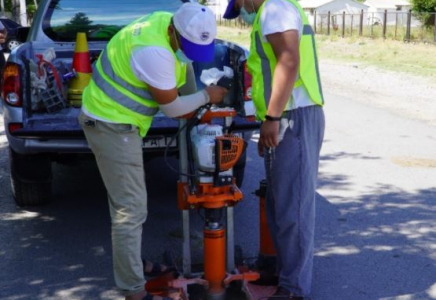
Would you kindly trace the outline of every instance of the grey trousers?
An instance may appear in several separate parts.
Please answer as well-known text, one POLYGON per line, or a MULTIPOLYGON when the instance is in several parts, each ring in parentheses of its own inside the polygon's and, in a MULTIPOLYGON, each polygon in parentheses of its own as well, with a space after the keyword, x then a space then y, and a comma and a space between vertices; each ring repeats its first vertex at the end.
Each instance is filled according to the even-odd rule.
POLYGON ((109 204, 111 220, 113 263, 115 282, 123 295, 128 296, 143 291, 145 283, 141 255, 142 228, 147 216, 147 196, 142 151, 142 139, 138 133, 138 128, 127 124, 117 124, 98 121, 82 113, 79 116, 79 122, 85 133, 87 141, 95 156, 99 170, 108 193, 109 204))
POLYGON ((296 296, 309 296, 311 290, 314 244, 315 206, 315 193, 318 171, 320 151, 324 135, 325 121, 322 106, 310 106, 286 112, 281 120, 280 133, 282 139, 276 148, 266 148, 264 152, 267 183, 267 192, 266 203, 268 223, 277 252, 277 270, 279 277, 279 285, 291 291, 296 296))

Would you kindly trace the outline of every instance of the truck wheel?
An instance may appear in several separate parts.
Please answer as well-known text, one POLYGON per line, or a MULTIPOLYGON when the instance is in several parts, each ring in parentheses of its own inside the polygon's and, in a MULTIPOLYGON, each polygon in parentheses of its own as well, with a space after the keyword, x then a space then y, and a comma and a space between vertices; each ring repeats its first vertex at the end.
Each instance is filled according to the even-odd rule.
POLYGON ((40 205, 48 203, 51 201, 51 183, 52 179, 51 172, 51 159, 46 155, 34 154, 26 155, 20 154, 9 148, 11 189, 13 196, 18 206, 25 206, 40 205))

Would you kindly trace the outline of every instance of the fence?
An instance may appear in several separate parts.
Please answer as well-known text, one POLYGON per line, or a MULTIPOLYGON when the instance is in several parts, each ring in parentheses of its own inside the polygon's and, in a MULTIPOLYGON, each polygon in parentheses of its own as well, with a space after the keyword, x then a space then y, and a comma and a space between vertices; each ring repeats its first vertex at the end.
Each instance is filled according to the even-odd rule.
POLYGON ((221 26, 229 27, 242 28, 251 28, 251 25, 249 25, 241 20, 241 18, 231 19, 233 20, 228 20, 223 18, 222 15, 215 15, 216 20, 218 25, 221 26))
MULTIPOLYGON (((430 42, 436 43, 436 13, 415 13, 411 11, 405 12, 389 12, 385 10, 384 12, 368 12, 363 10, 357 14, 336 13, 336 14, 330 12, 319 14, 309 15, 308 18, 316 34, 331 35, 335 35, 343 37, 352 37, 350 36, 391 39, 405 41, 409 42, 413 41, 430 42)), ((231 20, 224 20, 221 15, 217 15, 217 23, 222 26, 244 28, 250 27, 239 19, 231 20)))
POLYGON ((384 12, 366 12, 362 10, 360 14, 332 14, 329 12, 325 14, 315 14, 309 17, 314 28, 315 33, 328 35, 335 34, 343 37, 350 36, 355 36, 390 39, 409 41, 436 42, 436 24, 435 17, 436 13, 430 14, 416 14, 411 11, 405 12, 389 12, 385 10, 384 12), (427 20, 424 26, 422 20, 427 20))

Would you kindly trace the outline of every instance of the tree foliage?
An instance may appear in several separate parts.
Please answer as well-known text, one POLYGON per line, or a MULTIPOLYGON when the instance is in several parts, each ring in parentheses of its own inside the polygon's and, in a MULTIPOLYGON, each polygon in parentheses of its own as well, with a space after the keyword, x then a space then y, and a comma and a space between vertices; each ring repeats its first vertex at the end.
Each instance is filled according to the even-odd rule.
MULTIPOLYGON (((9 0, 4 0, 5 10, 5 11, 9 11, 9 12, 13 10, 14 2, 16 2, 17 1, 9 0)), ((35 3, 35 1, 34 0, 26 0, 26 4, 28 8, 29 5, 34 5, 35 3)), ((39 4, 41 0, 38 0, 36 1, 39 4)))
POLYGON ((425 26, 429 26, 434 25, 436 12, 436 0, 412 0, 413 10, 415 13, 415 15, 425 26))
POLYGON ((65 24, 66 31, 67 30, 78 32, 87 32, 92 27, 91 24, 94 21, 91 21, 85 13, 79 12, 65 24))
POLYGON ((421 12, 436 13, 436 0, 412 0, 413 8, 413 10, 417 12, 421 12))

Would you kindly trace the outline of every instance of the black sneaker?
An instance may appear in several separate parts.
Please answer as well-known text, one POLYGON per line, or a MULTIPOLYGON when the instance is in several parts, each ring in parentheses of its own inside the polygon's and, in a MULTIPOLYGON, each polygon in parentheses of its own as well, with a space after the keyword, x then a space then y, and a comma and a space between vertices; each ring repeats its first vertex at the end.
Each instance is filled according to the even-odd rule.
POLYGON ((253 284, 263 286, 277 286, 279 282, 278 276, 272 272, 264 271, 259 271, 260 276, 258 280, 250 282, 253 284))
POLYGON ((279 285, 276 291, 272 296, 267 299, 270 300, 304 300, 304 297, 300 297, 292 295, 292 293, 286 289, 280 286, 279 285))

